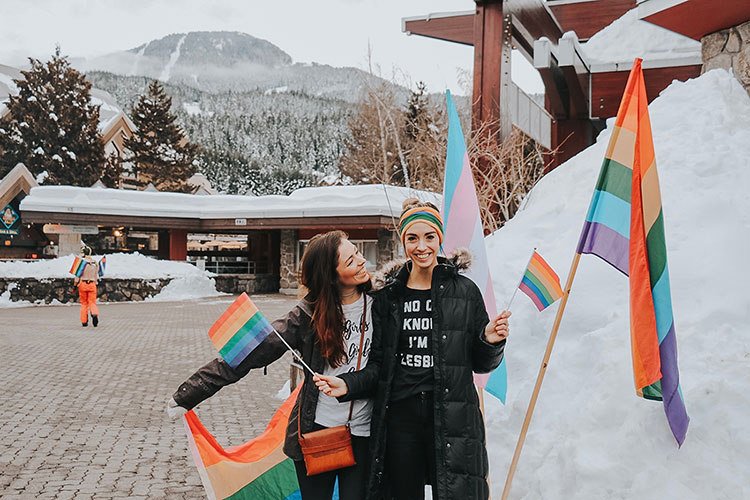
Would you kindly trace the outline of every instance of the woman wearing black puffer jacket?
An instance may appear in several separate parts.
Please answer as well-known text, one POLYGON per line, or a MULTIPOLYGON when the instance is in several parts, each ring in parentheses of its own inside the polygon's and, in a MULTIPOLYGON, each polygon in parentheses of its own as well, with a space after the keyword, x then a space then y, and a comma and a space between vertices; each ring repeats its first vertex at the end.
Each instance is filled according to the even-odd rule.
POLYGON ((399 227, 408 262, 384 270, 385 277, 374 294, 373 315, 373 348, 367 367, 359 372, 340 375, 314 377, 319 389, 329 395, 337 396, 341 401, 374 396, 370 446, 371 469, 367 485, 367 499, 423 500, 425 483, 432 484, 433 499, 446 500, 456 499, 485 500, 489 495, 487 482, 488 466, 484 427, 471 372, 486 373, 496 368, 502 360, 510 312, 504 311, 490 323, 479 288, 468 278, 458 273, 471 265, 468 251, 459 252, 448 258, 438 257, 443 234, 440 214, 434 205, 407 199, 399 227))

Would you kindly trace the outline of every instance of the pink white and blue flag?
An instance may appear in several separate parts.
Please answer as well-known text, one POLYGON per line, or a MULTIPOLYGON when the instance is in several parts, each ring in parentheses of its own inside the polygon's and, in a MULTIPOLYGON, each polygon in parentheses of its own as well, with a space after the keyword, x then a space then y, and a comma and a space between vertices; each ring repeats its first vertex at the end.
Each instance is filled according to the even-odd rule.
MULTIPOLYGON (((466 247, 474 254, 471 269, 465 274, 476 283, 483 295, 486 309, 490 319, 498 315, 490 273, 477 195, 464 137, 459 118, 449 90, 446 94, 449 125, 445 176, 443 195, 443 205, 444 235, 443 248, 445 253, 449 254, 457 248, 466 247)), ((507 372, 504 358, 499 367, 490 374, 474 374, 475 385, 491 393, 505 404, 507 388, 507 372)))

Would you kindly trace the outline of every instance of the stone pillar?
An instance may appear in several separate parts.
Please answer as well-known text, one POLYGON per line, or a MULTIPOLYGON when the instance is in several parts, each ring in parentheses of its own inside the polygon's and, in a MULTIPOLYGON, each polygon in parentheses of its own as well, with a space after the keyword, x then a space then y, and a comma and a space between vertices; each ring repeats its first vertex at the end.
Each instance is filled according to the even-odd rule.
POLYGON ((71 254, 79 255, 81 251, 81 234, 76 233, 59 234, 58 256, 63 256, 71 254))
POLYGON ((296 255, 298 243, 298 229, 282 229, 280 232, 280 282, 279 293, 289 295, 297 295, 298 284, 297 275, 298 271, 297 266, 297 257, 296 255))
POLYGON ((384 265, 394 259, 404 255, 397 232, 389 229, 381 228, 378 230, 377 257, 376 266, 378 270, 384 265))
POLYGON ((717 68, 732 69, 735 76, 750 95, 750 21, 742 24, 712 33, 703 37, 701 41, 702 45, 702 56, 703 64, 702 73, 717 68))

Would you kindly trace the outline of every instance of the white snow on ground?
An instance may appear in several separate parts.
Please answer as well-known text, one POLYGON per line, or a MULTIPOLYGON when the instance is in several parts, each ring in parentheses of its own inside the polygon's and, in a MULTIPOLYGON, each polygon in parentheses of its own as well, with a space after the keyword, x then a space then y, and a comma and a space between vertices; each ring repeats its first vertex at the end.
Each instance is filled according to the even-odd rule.
MULTIPOLYGON (((107 255, 105 277, 112 278, 140 278, 144 279, 173 278, 171 282, 156 296, 146 300, 167 301, 174 301, 221 295, 216 289, 212 273, 202 271, 193 265, 185 262, 159 260, 136 253, 132 254, 117 253, 107 255)), ((69 271, 74 259, 73 254, 53 259, 30 262, 9 261, 0 263, 0 277, 29 277, 38 279, 72 277, 69 271)), ((0 307, 9 307, 32 304, 26 302, 10 302, 10 295, 7 291, 0 295, 0 307)), ((103 256, 94 256, 95 260, 100 261, 103 256)))
POLYGON ((634 8, 591 37, 583 46, 584 52, 590 62, 597 63, 607 62, 611 63, 632 62, 637 56, 645 60, 662 59, 669 59, 688 56, 700 56, 702 43, 638 18, 638 8, 634 8))
MULTIPOLYGON (((635 395, 630 349, 628 279, 596 256, 582 256, 516 473, 510 499, 750 499, 750 429, 746 422, 750 409, 750 296, 747 291, 750 275, 745 258, 750 237, 750 97, 726 70, 714 70, 686 83, 674 82, 649 106, 661 189, 682 388, 691 421, 683 447, 679 450, 668 427, 661 402, 646 401, 635 395)), ((564 285, 609 138, 612 120, 598 142, 546 176, 532 191, 527 206, 487 241, 498 306, 506 305, 534 246, 557 272, 564 285)), ((518 292, 512 305, 511 336, 506 350, 509 375, 508 406, 489 396, 485 396, 493 499, 500 497, 559 302, 540 313, 526 296, 518 292)))

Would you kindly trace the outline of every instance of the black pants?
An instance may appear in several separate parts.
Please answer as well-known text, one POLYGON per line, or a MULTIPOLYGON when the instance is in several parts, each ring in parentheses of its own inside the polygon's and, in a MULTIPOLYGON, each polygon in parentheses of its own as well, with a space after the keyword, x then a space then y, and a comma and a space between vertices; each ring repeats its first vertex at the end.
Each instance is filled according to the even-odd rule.
POLYGON ((423 392, 402 400, 389 403, 386 419, 387 425, 387 435, 385 463, 389 485, 394 500, 423 500, 426 483, 433 485, 433 499, 438 500, 436 488, 436 463, 434 429, 434 408, 432 392, 423 392))
MULTIPOLYGON (((365 498, 365 487, 369 468, 368 459, 369 437, 352 436, 352 448, 356 465, 311 476, 307 476, 304 460, 295 462, 295 464, 302 500, 332 500, 335 482, 338 477, 340 500, 361 500, 365 498)), ((315 424, 313 431, 324 429, 325 427, 315 424)))

